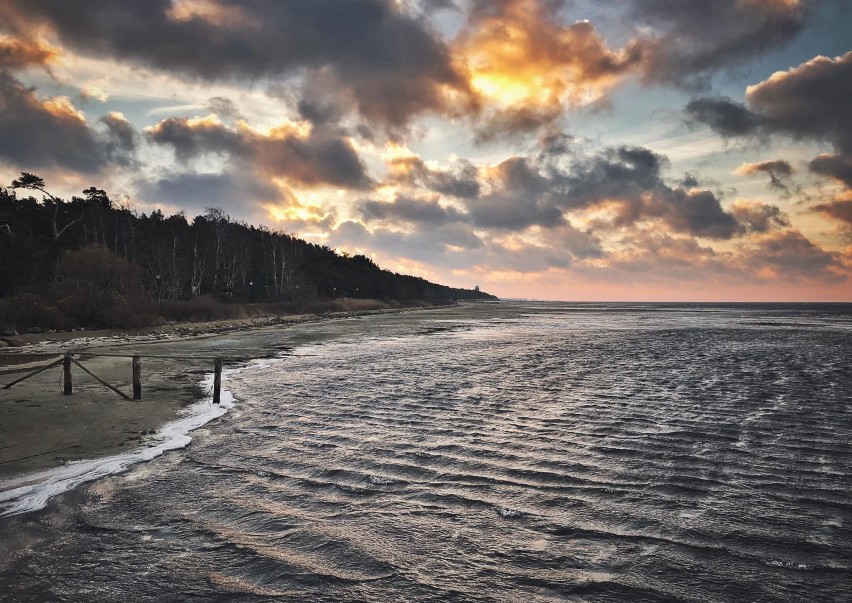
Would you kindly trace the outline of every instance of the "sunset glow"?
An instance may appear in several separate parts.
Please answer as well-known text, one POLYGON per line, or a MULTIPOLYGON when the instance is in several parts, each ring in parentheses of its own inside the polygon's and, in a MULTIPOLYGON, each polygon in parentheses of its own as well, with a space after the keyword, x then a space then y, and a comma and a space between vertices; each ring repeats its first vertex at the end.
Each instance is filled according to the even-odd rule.
POLYGON ((239 221, 302 233, 333 248, 365 254, 382 266, 508 297, 599 300, 851 300, 852 289, 852 123, 849 116, 852 10, 817 0, 723 0, 711 3, 622 2, 611 3, 522 0, 433 2, 377 0, 236 3, 219 0, 129 3, 110 0, 92 5, 0 0, 0 185, 7 187, 22 170, 43 176, 52 193, 68 198, 93 185, 138 211, 198 214, 217 206, 239 221))

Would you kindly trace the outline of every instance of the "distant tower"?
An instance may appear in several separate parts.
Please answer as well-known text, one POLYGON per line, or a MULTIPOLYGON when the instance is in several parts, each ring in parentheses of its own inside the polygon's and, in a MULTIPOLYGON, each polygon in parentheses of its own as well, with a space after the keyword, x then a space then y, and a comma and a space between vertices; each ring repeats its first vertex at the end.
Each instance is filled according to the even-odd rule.
POLYGON ((479 285, 476 285, 474 288, 474 290, 478 292, 479 290, 480 292, 480 288, 479 285))

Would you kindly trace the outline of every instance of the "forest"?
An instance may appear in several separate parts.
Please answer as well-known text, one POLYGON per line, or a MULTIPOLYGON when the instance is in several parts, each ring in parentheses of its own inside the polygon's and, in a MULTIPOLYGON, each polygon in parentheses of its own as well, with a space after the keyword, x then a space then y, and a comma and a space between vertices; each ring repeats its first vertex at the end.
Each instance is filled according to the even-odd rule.
POLYGON ((112 200, 105 191, 91 186, 69 200, 54 197, 38 175, 23 173, 7 187, 0 187, 0 331, 87 328, 130 328, 159 324, 164 320, 212 320, 261 313, 285 313, 326 311, 340 308, 342 300, 378 300, 391 306, 429 304, 458 300, 497 299, 481 291, 453 288, 381 269, 368 256, 339 253, 329 247, 309 243, 283 231, 249 225, 234 219, 219 208, 208 208, 204 214, 190 219, 183 213, 167 216, 157 209, 146 216, 112 200))

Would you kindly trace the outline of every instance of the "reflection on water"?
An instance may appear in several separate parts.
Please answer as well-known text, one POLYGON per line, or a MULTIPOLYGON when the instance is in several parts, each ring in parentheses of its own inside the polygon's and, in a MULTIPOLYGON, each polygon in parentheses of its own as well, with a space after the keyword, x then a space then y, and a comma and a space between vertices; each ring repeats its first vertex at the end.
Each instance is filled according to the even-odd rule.
POLYGON ((369 317, 329 342, 299 346, 289 355, 251 366, 229 381, 239 404, 230 414, 198 433, 192 447, 54 500, 44 511, 1 521, 0 536, 16 545, 0 566, 5 600, 137 600, 448 601, 585 600, 596 601, 845 600, 852 568, 852 451, 852 377, 848 365, 852 319, 848 308, 815 307, 579 306, 530 304, 485 306, 404 317, 369 317))

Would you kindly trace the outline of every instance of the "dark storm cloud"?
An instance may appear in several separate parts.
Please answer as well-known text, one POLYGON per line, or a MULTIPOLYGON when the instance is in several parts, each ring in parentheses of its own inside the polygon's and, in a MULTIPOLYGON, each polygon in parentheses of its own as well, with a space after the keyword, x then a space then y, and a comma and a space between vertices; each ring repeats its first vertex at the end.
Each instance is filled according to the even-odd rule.
POLYGON ((26 88, 10 75, 0 72, 0 159, 25 169, 49 167, 64 167, 87 173, 93 173, 106 164, 108 159, 103 142, 97 134, 65 99, 41 101, 32 90, 26 88))
POLYGON ((377 221, 405 222, 424 225, 441 225, 465 220, 465 216, 453 208, 441 206, 437 201, 428 199, 418 199, 403 195, 398 195, 393 202, 384 202, 372 200, 363 200, 356 203, 356 210, 366 222, 377 221))
POLYGON ((306 137, 286 127, 262 134, 243 126, 229 128, 217 120, 207 119, 168 118, 146 132, 150 142, 172 146, 178 159, 186 162, 209 153, 225 155, 267 175, 283 177, 305 186, 329 185, 352 189, 369 189, 373 183, 366 173, 366 168, 352 145, 336 131, 314 127, 306 137))
POLYGON ((786 277, 810 279, 820 278, 832 281, 844 280, 839 254, 826 251, 813 243, 797 230, 786 230, 766 236, 748 255, 748 265, 755 270, 766 268, 786 277))
POLYGON ((722 208, 720 202, 713 192, 706 190, 697 191, 693 190, 687 192, 682 189, 675 189, 670 192, 661 195, 658 201, 650 205, 646 211, 650 215, 657 215, 663 218, 674 231, 687 233, 697 236, 722 239, 732 238, 738 231, 738 223, 733 215, 722 208))
POLYGON ((136 182, 136 188, 139 196, 143 199, 159 203, 169 204, 197 210, 212 207, 229 207, 242 206, 259 201, 274 201, 280 197, 280 193, 275 187, 237 173, 202 174, 191 172, 173 174, 164 178, 136 182))
POLYGON ((337 104, 326 99, 320 99, 309 97, 302 97, 297 104, 297 109, 301 117, 316 125, 332 124, 338 122, 345 110, 337 104))
POLYGON ((424 10, 452 10, 456 11, 460 10, 458 6, 454 0, 420 0, 424 10))
POLYGON ((107 133, 107 141, 104 148, 107 155, 113 163, 125 166, 131 166, 134 162, 134 156, 138 143, 138 134, 131 124, 121 115, 116 113, 111 113, 100 118, 100 122, 105 126, 107 133))
POLYGON ((171 146, 177 158, 183 162, 187 162, 199 156, 209 153, 243 155, 248 151, 249 143, 238 131, 227 127, 217 120, 205 119, 169 118, 160 122, 154 127, 147 130, 146 135, 149 141, 159 144, 171 146))
MULTIPOLYGON (((784 214, 774 206, 741 206, 736 214, 723 208, 719 198, 712 191, 682 186, 672 187, 665 182, 662 171, 669 164, 665 157, 641 147, 624 147, 610 148, 591 156, 574 154, 567 138, 560 138, 554 152, 549 152, 555 139, 542 140, 544 151, 533 157, 512 157, 493 167, 479 169, 477 176, 479 194, 457 197, 465 211, 439 204, 437 199, 421 200, 403 196, 392 203, 365 200, 358 207, 362 217, 368 221, 444 224, 454 222, 466 222, 477 228, 517 233, 536 226, 553 232, 568 227, 567 214, 604 207, 611 219, 596 221, 596 228, 629 228, 640 222, 657 221, 673 232, 718 239, 728 239, 786 224, 784 214)), ((419 171, 426 169, 419 157, 406 157, 391 164, 396 173, 391 181, 419 185, 425 179, 419 171)), ((776 170, 783 171, 783 166, 775 166, 776 170)))
POLYGON ((843 183, 847 188, 852 188, 852 155, 824 154, 812 160, 809 164, 809 168, 812 172, 835 179, 843 183))
POLYGON ((420 157, 404 157, 390 161, 390 166, 394 173, 393 180, 414 186, 421 186, 438 193, 459 198, 472 198, 478 196, 480 192, 480 187, 478 169, 470 162, 466 160, 457 161, 455 165, 447 170, 429 167, 420 157))
POLYGON ((756 202, 745 203, 741 202, 734 205, 731 212, 744 232, 752 232, 761 233, 776 229, 790 226, 789 217, 782 211, 777 206, 756 202))
POLYGON ((501 163, 493 170, 491 186, 491 192, 480 197, 467 199, 465 203, 471 219, 477 226, 511 230, 522 230, 534 225, 549 228, 565 224, 563 211, 557 198, 562 195, 559 181, 543 176, 526 158, 514 157, 501 163))
POLYGON ((528 274, 555 268, 567 268, 578 258, 601 257, 600 243, 586 234, 567 227, 565 235, 554 245, 538 245, 508 246, 492 240, 482 240, 465 224, 448 224, 429 229, 420 229, 410 232, 391 231, 380 227, 369 230, 362 224, 355 222, 343 222, 331 235, 332 244, 358 248, 367 247, 392 257, 432 263, 449 269, 468 269, 474 266, 490 266, 496 269, 528 274))
POLYGON ((616 204, 615 226, 629 226, 643 219, 661 219, 677 232, 683 232, 698 236, 726 239, 738 233, 738 224, 733 215, 723 209, 719 200, 711 191, 670 187, 663 180, 661 172, 667 161, 664 157, 642 147, 621 147, 616 149, 610 149, 590 159, 577 163, 565 180, 569 187, 568 203, 572 206, 582 208, 609 202, 616 204))
POLYGON ((628 227, 645 220, 660 220, 674 231, 712 238, 727 239, 747 231, 749 227, 740 224, 735 216, 724 209, 715 194, 707 190, 672 188, 664 182, 661 171, 667 163, 665 158, 641 147, 620 147, 606 150, 591 157, 571 156, 567 163, 538 161, 523 157, 512 157, 495 166, 483 177, 485 192, 479 196, 463 199, 468 220, 477 227, 511 231, 521 231, 533 226, 553 229, 566 226, 566 213, 604 206, 614 213, 611 228, 628 227))
POLYGON ((380 228, 371 231, 359 222, 346 221, 340 224, 331 234, 330 242, 334 245, 341 245, 351 248, 367 248, 380 251, 394 258, 408 258, 417 261, 446 265, 467 266, 481 256, 482 241, 471 230, 469 226, 461 224, 448 224, 429 229, 418 229, 408 232, 393 231, 380 228), (459 248, 465 251, 459 253, 459 248))
POLYGON ((742 65, 744 61, 791 42, 808 24, 818 5, 824 3, 817 0, 803 0, 799 2, 785 2, 774 0, 711 0, 689 1, 655 0, 627 0, 631 16, 637 24, 649 26, 653 32, 644 39, 643 50, 647 78, 652 81, 677 83, 691 85, 702 84, 705 77, 718 69, 742 65))
POLYGON ((426 187, 436 192, 460 198, 469 198, 476 197, 480 192, 480 185, 478 179, 478 169, 471 163, 462 159, 454 170, 429 170, 423 179, 426 187))
POLYGON ((392 0, 287 0, 218 0, 201 3, 182 3, 169 0, 128 1, 122 0, 88 0, 79 4, 56 0, 6 0, 0 8, 0 17, 19 32, 46 24, 56 31, 62 42, 81 54, 110 57, 206 80, 247 80, 296 74, 303 70, 325 70, 365 116, 394 125, 402 125, 413 115, 444 106, 443 86, 464 90, 466 84, 452 66, 447 48, 422 23, 398 9, 392 0))
MULTIPOLYGON (((817 57, 785 72, 776 73, 766 80, 748 88, 746 96, 748 107, 726 99, 700 99, 690 103, 686 110, 688 116, 709 126, 723 136, 762 136, 776 134, 831 143, 837 153, 823 154, 810 161, 809 168, 811 172, 834 179, 844 184, 847 190, 852 186, 852 113, 849 109, 849 102, 852 97, 852 51, 838 58, 817 57)), ((842 198, 813 208, 829 217, 844 221, 846 200, 842 198)), ((773 182, 784 188, 781 178, 790 171, 789 165, 771 164, 754 164, 754 168, 768 172, 773 182)))
POLYGON ((765 120, 767 129, 805 138, 820 138, 830 141, 843 153, 852 154, 852 114, 849 110, 849 104, 852 97, 852 51, 833 60, 826 57, 817 57, 789 71, 777 73, 763 82, 748 89, 747 100, 750 108, 765 120))
POLYGON ((499 141, 511 142, 520 135, 532 132, 552 124, 563 114, 565 108, 560 104, 545 106, 526 106, 516 107, 495 111, 482 118, 481 122, 476 129, 474 140, 477 144, 484 144, 499 141))
POLYGON ((760 117, 752 112, 744 105, 727 98, 699 98, 689 102, 685 110, 688 121, 702 123, 710 127, 722 136, 727 138, 749 136, 758 133, 763 122, 760 117))
POLYGON ((258 147, 258 164, 271 174, 277 174, 290 178, 307 186, 329 185, 352 189, 370 189, 373 183, 366 173, 366 168, 355 150, 349 142, 333 133, 327 133, 314 129, 307 138, 292 136, 281 138, 261 138, 258 147))
POLYGON ((543 133, 539 138, 538 145, 540 148, 540 153, 539 158, 543 160, 568 154, 574 150, 576 139, 570 134, 560 131, 552 131, 543 133))
POLYGON ((207 103, 207 107, 215 114, 222 118, 239 119, 243 118, 242 114, 235 103, 231 99, 224 97, 211 97, 207 103))
POLYGON ((840 283, 849 278, 843 256, 820 248, 795 229, 784 229, 752 236, 748 245, 738 246, 728 251, 721 251, 699 245, 695 240, 652 231, 629 233, 621 242, 623 250, 608 257, 607 265, 628 279, 638 274, 643 280, 657 278, 692 281, 699 279, 703 281, 719 279, 719 284, 730 283, 732 279, 747 285, 783 280, 798 283, 840 283))
POLYGON ((837 199, 830 202, 817 205, 812 209, 832 219, 846 223, 848 226, 852 226, 852 199, 837 199))
POLYGON ((696 174, 691 173, 687 173, 680 182, 680 186, 684 188, 689 189, 698 187, 700 183, 696 174))
POLYGON ((817 57, 789 71, 776 73, 767 80, 748 88, 746 96, 748 106, 723 98, 705 98, 693 100, 685 107, 688 118, 706 124, 723 136, 728 137, 780 134, 794 137, 829 141, 842 154, 852 154, 852 112, 848 109, 852 91, 852 51, 836 59, 817 57))

